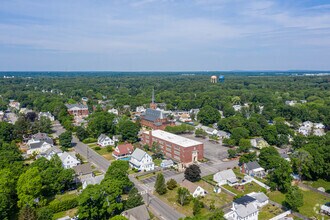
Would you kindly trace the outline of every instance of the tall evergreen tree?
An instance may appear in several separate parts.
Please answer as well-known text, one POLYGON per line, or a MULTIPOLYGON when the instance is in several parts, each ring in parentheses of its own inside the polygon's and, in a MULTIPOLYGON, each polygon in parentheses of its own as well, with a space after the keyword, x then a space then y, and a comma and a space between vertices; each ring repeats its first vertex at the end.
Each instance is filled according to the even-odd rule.
POLYGON ((160 195, 162 195, 166 193, 167 191, 167 189, 165 183, 165 179, 162 173, 159 173, 157 176, 156 182, 155 185, 155 191, 160 195))

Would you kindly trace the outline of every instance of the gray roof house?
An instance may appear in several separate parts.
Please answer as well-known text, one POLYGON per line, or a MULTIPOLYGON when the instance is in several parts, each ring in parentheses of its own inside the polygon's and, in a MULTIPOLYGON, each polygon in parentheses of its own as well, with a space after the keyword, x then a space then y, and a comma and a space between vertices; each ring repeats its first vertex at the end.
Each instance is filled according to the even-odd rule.
POLYGON ((269 200, 269 198, 262 192, 257 192, 259 193, 253 192, 246 195, 249 196, 255 199, 256 200, 255 203, 257 207, 262 207, 268 204, 269 200))
POLYGON ((263 168, 259 165, 257 161, 253 161, 253 162, 244 163, 241 167, 241 172, 244 173, 245 173, 251 176, 255 176, 261 178, 263 178, 266 174, 264 168, 263 168))
POLYGON ((235 174, 232 169, 227 169, 229 170, 224 170, 217 173, 213 175, 213 180, 218 183, 219 186, 227 184, 231 186, 238 184, 238 181, 235 174))
POLYGON ((250 219, 253 220, 258 219, 258 214, 259 212, 255 203, 256 203, 256 199, 253 198, 253 197, 246 195, 233 201, 231 211, 230 211, 223 216, 227 219, 234 220, 235 219, 239 220, 241 219, 250 220, 250 219))
POLYGON ((104 178, 104 174, 96 176, 94 176, 90 177, 90 176, 82 181, 82 188, 84 189, 89 185, 93 185, 100 184, 104 178))
POLYGON ((33 135, 32 136, 32 140, 37 141, 37 140, 46 142, 52 145, 54 144, 53 139, 48 136, 48 134, 39 132, 33 135))
POLYGON ((127 210, 122 213, 122 215, 130 220, 150 220, 150 216, 148 211, 145 205, 141 205, 134 208, 127 210))

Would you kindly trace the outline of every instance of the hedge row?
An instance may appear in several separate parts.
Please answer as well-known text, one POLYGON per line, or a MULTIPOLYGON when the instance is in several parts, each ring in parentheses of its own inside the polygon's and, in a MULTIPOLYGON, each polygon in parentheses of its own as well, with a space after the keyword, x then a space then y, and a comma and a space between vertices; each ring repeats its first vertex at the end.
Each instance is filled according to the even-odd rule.
POLYGON ((78 206, 78 202, 77 198, 71 198, 73 199, 69 199, 62 201, 56 200, 51 202, 48 207, 50 209, 55 213, 65 211, 74 208, 78 206))

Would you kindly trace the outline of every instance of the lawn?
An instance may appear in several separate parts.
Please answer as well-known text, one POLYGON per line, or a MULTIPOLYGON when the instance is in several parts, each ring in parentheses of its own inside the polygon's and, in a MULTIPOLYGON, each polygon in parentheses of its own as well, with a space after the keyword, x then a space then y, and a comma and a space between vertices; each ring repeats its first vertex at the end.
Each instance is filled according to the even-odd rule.
MULTIPOLYGON (((318 219, 322 216, 318 214, 314 211, 314 209, 318 211, 319 211, 321 205, 322 205, 329 201, 327 197, 315 192, 306 189, 302 189, 302 190, 304 197, 304 204, 303 206, 299 208, 299 213, 306 216, 310 218, 314 216, 318 219)), ((274 191, 276 192, 270 192, 268 195, 270 199, 271 200, 276 202, 280 204, 285 200, 285 194, 282 193, 278 191, 274 191)))
POLYGON ((209 182, 213 183, 215 185, 218 183, 214 181, 213 178, 214 174, 209 174, 211 175, 208 175, 201 178, 204 179, 209 182))
POLYGON ((155 165, 156 166, 160 166, 160 165, 162 161, 161 159, 157 159, 153 160, 153 161, 155 165))
POLYGON ((215 207, 218 208, 222 207, 224 205, 232 202, 233 198, 233 197, 223 192, 219 193, 215 193, 213 190, 214 187, 208 183, 202 180, 201 180, 197 183, 196 184, 198 185, 208 192, 208 194, 203 198, 200 200, 202 201, 208 206, 209 206, 214 202, 215 207))
POLYGON ((251 182, 244 185, 244 189, 243 190, 239 190, 234 187, 234 186, 232 187, 228 185, 224 185, 223 187, 236 194, 240 196, 242 196, 252 192, 260 192, 264 191, 263 187, 260 186, 254 182, 251 182))
POLYGON ((322 187, 326 190, 326 192, 330 193, 330 182, 322 179, 318 179, 317 181, 304 181, 304 184, 309 185, 317 189, 317 188, 322 187))
POLYGON ((269 204, 265 206, 259 211, 258 219, 261 220, 267 220, 272 218, 282 213, 283 211, 279 208, 270 204, 269 204))
POLYGON ((112 154, 112 152, 109 152, 107 149, 107 147, 101 148, 103 147, 98 146, 96 143, 92 143, 87 145, 89 146, 95 151, 99 154, 101 155, 108 160, 111 161, 115 159, 112 154), (97 147, 100 147, 100 149, 98 150, 94 149, 97 147))
POLYGON ((64 211, 56 213, 53 215, 53 219, 55 220, 59 218, 61 218, 67 216, 74 217, 76 214, 78 210, 77 208, 72 208, 74 209, 71 209, 64 211))

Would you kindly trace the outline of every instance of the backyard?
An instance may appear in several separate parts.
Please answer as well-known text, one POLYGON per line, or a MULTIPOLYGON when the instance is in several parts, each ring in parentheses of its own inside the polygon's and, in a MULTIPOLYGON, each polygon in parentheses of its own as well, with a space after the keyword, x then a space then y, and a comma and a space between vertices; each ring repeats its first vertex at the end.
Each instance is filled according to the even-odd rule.
POLYGON ((273 205, 269 204, 261 208, 261 210, 259 212, 258 219, 261 220, 267 220, 272 218, 284 212, 283 210, 278 207, 277 207, 273 205))
POLYGON ((265 189, 254 182, 251 182, 241 186, 234 186, 224 185, 223 187, 232 192, 238 195, 238 196, 242 196, 252 192, 265 192, 265 189))
POLYGON ((303 183, 312 187, 316 188, 316 189, 320 187, 323 187, 324 188, 326 192, 330 193, 330 182, 322 179, 318 179, 317 181, 304 181, 303 183))

